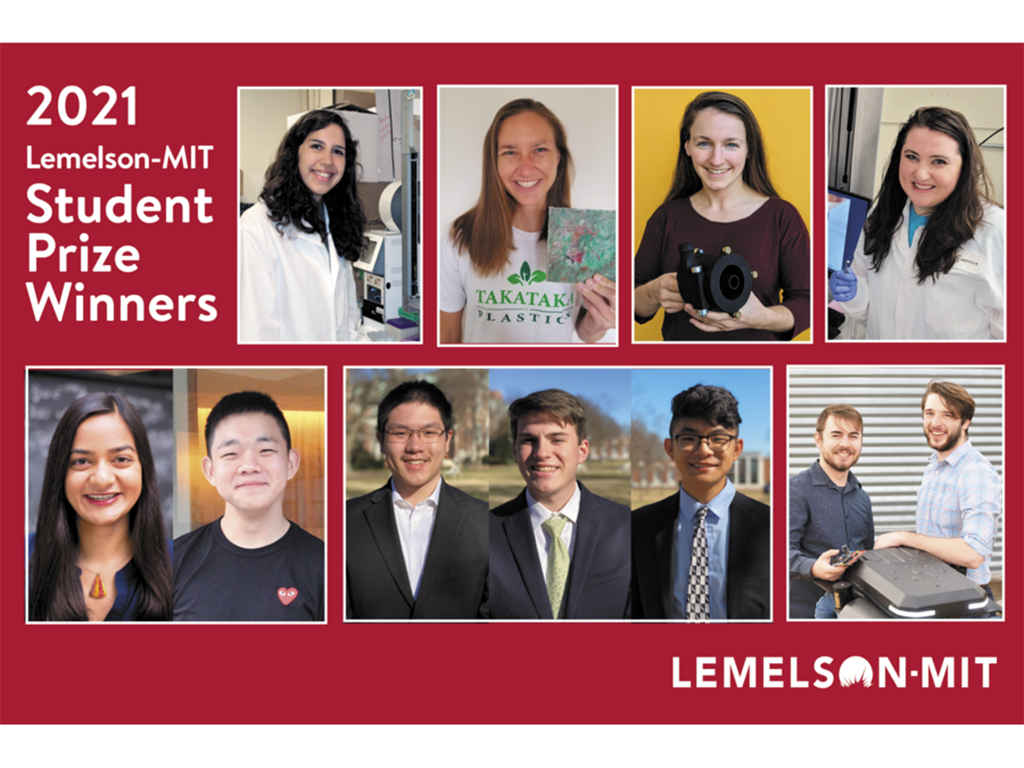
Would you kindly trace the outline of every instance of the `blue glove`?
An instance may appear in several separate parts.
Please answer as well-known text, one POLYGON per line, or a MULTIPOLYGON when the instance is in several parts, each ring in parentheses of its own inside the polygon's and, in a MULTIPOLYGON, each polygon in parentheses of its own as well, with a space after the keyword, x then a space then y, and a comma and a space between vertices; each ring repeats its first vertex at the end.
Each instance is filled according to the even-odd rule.
POLYGON ((845 267, 842 271, 837 271, 833 273, 829 280, 829 285, 833 297, 836 301, 843 302, 849 301, 855 297, 857 293, 857 277, 853 273, 849 271, 849 267, 845 267))

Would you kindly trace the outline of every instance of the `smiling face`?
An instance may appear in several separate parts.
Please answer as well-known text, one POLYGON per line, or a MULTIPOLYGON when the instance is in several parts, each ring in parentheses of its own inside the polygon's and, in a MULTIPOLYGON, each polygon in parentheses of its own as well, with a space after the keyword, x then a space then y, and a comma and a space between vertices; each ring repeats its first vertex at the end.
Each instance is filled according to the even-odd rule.
POLYGON ((287 482, 298 472, 299 456, 297 449, 289 450, 276 420, 266 413, 243 413, 226 417, 218 423, 210 444, 210 455, 202 458, 203 473, 225 501, 228 513, 241 515, 248 518, 261 517, 275 511, 281 514, 283 497, 287 482))
POLYGON ((561 156, 556 145, 554 130, 548 120, 534 112, 526 111, 509 117, 502 122, 498 134, 497 160, 498 174, 505 189, 516 201, 519 207, 514 218, 521 220, 531 214, 536 214, 546 209, 548 192, 556 180, 561 156))
POLYGON ((131 432, 122 417, 115 412, 91 417, 82 422, 75 434, 65 479, 65 495, 78 516, 80 525, 106 526, 120 524, 127 526, 130 512, 139 498, 143 485, 142 468, 131 432))
POLYGON ((695 171, 702 181, 704 188, 710 191, 722 191, 737 183, 743 184, 743 172, 747 159, 748 149, 745 125, 739 117, 712 109, 704 109, 694 118, 689 138, 684 145, 685 151, 691 159, 695 171))
POLYGON ((699 420, 679 419, 673 426, 673 437, 664 439, 665 451, 673 461, 681 477, 683 490, 695 500, 702 503, 708 503, 725 488, 728 473, 734 461, 742 453, 743 441, 740 437, 732 440, 721 450, 712 450, 706 440, 702 440, 696 448, 689 451, 677 449, 674 437, 680 435, 692 435, 704 437, 715 435, 733 435, 734 431, 699 420))
POLYGON ((327 193, 339 183, 344 173, 346 160, 346 145, 344 133, 338 124, 331 124, 309 134, 299 148, 298 155, 298 165, 300 176, 316 202, 320 203, 323 195, 327 193))
POLYGON ((433 492, 441 473, 443 460, 450 446, 452 431, 445 433, 442 417, 438 409, 428 403, 408 402, 396 406, 389 415, 384 434, 380 436, 382 449, 387 467, 391 472, 396 490, 403 499, 413 504, 422 502, 433 492), (386 433, 398 429, 409 431, 434 430, 442 433, 434 443, 425 442, 421 433, 411 434, 406 441, 394 440, 386 433))
POLYGON ((949 135, 916 125, 909 131, 900 155, 899 178, 901 186, 919 215, 929 215, 953 193, 959 180, 962 166, 962 159, 957 141, 949 135))
POLYGON ((526 483, 532 497, 551 511, 559 511, 575 493, 577 468, 589 456, 589 444, 587 440, 579 441, 574 424, 563 423, 544 413, 529 413, 518 418, 514 449, 516 463, 526 483))
POLYGON ((950 408, 939 394, 932 392, 926 399, 923 411, 923 426, 925 435, 930 447, 938 453, 939 459, 943 459, 968 440, 966 431, 970 424, 970 420, 964 420, 950 408))
POLYGON ((847 472, 859 459, 862 446, 862 434, 856 424, 848 420, 829 415, 823 431, 815 433, 815 443, 820 452, 821 460, 830 467, 839 472, 847 472))

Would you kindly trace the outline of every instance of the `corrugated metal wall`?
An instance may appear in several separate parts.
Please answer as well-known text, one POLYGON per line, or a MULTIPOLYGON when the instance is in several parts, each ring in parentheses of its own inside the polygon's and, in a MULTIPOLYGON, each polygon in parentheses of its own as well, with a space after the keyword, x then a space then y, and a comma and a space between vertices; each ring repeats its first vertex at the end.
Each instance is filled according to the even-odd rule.
MULTIPOLYGON (((862 454, 853 471, 870 496, 877 534, 895 530, 915 530, 916 495, 931 451, 923 434, 920 401, 928 382, 934 379, 953 381, 966 388, 976 402, 976 413, 968 432, 972 445, 990 461, 1005 485, 1003 437, 1003 371, 1001 367, 964 367, 946 368, 924 367, 822 367, 812 368, 790 367, 788 371, 789 400, 788 471, 791 476, 807 468, 819 455, 814 443, 814 431, 818 414, 829 404, 845 403, 857 408, 865 421, 862 454)), ((1003 578, 1003 520, 1001 516, 992 559, 992 577, 1003 578)))

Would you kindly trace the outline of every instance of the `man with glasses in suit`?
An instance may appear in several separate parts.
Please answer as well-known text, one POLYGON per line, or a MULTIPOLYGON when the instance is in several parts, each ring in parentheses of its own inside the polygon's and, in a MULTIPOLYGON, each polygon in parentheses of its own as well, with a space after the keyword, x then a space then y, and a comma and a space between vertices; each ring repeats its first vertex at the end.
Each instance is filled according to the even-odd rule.
POLYGON ((744 448, 739 432, 740 418, 736 398, 725 388, 697 385, 673 397, 670 433, 664 442, 665 452, 674 461, 680 480, 680 492, 632 513, 632 618, 637 619, 681 619, 693 621, 770 619, 770 512, 768 506, 737 492, 727 475, 744 448))
POLYGON ((392 477, 384 487, 346 503, 346 619, 472 619, 489 617, 487 590, 488 556, 488 505, 445 483, 441 477, 442 463, 453 438, 453 409, 442 390, 427 381, 410 381, 397 386, 382 398, 377 414, 377 437, 392 477))

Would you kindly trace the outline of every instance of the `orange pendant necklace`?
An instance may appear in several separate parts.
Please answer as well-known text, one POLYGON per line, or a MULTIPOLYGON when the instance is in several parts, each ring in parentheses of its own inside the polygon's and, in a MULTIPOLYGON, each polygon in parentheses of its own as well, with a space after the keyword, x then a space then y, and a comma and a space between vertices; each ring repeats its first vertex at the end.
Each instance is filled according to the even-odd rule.
POLYGON ((118 565, 111 569, 108 569, 102 572, 95 571, 86 567, 80 562, 78 564, 81 569, 90 573, 95 573, 95 578, 91 588, 88 593, 89 597, 96 599, 106 598, 107 594, 102 578, 103 572, 108 574, 118 571, 131 557, 131 552, 118 565))

